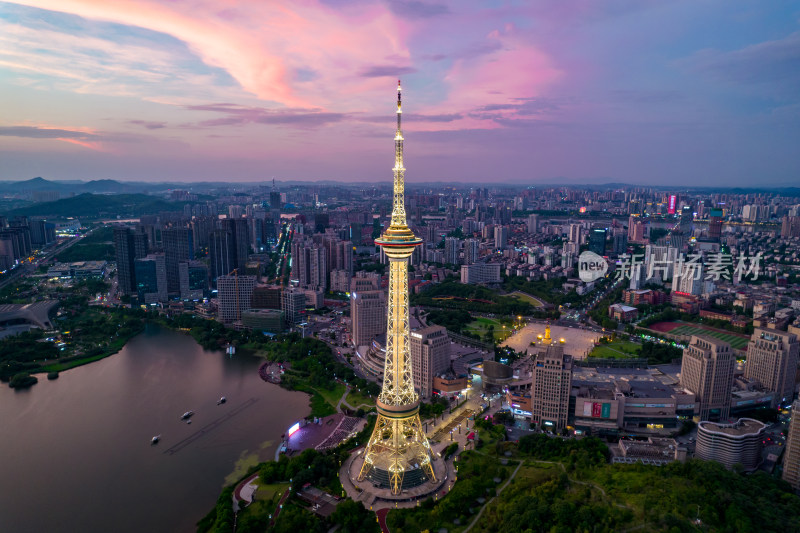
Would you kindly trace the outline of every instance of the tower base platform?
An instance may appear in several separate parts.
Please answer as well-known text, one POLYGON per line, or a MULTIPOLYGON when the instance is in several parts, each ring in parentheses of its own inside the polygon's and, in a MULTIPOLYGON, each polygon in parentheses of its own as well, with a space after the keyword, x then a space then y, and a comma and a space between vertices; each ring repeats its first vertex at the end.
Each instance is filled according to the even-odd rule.
POLYGON ((452 464, 452 459, 446 462, 436 454, 432 463, 436 482, 430 482, 422 469, 408 471, 404 477, 403 488, 399 494, 393 494, 390 489, 388 472, 373 468, 367 478, 359 482, 358 477, 363 464, 364 448, 351 455, 343 465, 340 471, 340 480, 349 497, 360 502, 368 509, 376 510, 382 508, 393 507, 414 507, 420 501, 430 497, 439 498, 446 494, 452 487, 455 481, 455 471, 452 464))

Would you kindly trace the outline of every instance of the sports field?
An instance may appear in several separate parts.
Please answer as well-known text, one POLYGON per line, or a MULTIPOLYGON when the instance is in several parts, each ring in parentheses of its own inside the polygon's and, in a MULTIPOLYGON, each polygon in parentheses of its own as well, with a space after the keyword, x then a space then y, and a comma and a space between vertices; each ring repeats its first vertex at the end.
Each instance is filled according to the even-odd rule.
POLYGON ((695 335, 703 335, 713 337, 729 343, 735 349, 745 349, 749 341, 749 337, 744 335, 732 333, 700 325, 689 324, 680 322, 659 322, 652 325, 648 328, 657 331, 664 332, 676 335, 684 335, 688 336, 695 335))

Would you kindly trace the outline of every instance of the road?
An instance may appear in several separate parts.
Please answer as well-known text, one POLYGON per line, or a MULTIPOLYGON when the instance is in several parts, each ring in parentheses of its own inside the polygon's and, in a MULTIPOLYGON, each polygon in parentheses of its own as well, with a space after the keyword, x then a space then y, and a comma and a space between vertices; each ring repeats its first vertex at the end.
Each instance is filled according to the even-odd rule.
POLYGON ((10 273, 7 278, 0 282, 0 289, 1 289, 20 278, 33 272, 42 264, 80 241, 82 238, 91 233, 91 231, 85 235, 71 238, 62 243, 57 245, 53 248, 43 251, 42 256, 31 262, 24 262, 10 273))

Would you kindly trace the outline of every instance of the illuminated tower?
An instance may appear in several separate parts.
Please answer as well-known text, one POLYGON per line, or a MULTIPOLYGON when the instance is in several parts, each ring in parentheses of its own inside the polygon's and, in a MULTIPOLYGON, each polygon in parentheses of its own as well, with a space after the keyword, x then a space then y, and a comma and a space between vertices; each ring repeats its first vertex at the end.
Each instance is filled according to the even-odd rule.
POLYGON ((414 389, 409 338, 408 261, 415 247, 423 242, 407 226, 404 199, 403 139, 401 128, 401 88, 398 80, 397 125, 395 140, 394 192, 390 227, 375 242, 382 248, 390 263, 386 351, 382 390, 376 402, 378 415, 375 427, 364 454, 364 462, 359 475, 360 481, 366 478, 381 486, 387 486, 395 494, 428 481, 435 481, 430 446, 422 429, 419 414, 419 396, 414 389))

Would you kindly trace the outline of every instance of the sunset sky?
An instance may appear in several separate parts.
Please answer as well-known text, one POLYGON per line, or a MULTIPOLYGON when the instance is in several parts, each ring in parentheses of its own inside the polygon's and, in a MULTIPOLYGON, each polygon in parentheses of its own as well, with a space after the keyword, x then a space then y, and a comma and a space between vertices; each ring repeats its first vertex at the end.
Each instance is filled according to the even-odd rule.
POLYGON ((150 181, 234 181, 291 180, 390 181, 393 162, 394 95, 397 77, 403 80, 407 179, 413 182, 436 181, 531 184, 620 182, 667 185, 765 186, 800 185, 800 2, 772 0, 491 1, 343 0, 34 0, 0 3, 0 179, 110 179, 150 181))

